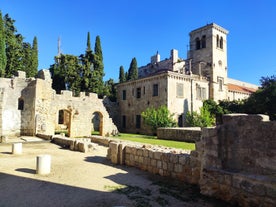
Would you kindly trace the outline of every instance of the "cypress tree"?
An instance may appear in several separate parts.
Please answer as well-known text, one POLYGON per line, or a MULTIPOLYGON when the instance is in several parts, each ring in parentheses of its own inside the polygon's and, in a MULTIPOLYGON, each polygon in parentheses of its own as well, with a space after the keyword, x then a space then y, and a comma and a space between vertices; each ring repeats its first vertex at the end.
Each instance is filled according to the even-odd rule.
POLYGON ((136 58, 134 57, 131 62, 128 72, 128 76, 127 80, 134 80, 138 79, 138 70, 136 58))
POLYGON ((0 77, 4 77, 5 75, 5 70, 7 62, 6 51, 5 33, 4 29, 4 25, 1 10, 0 13, 0 77))
POLYGON ((120 66, 119 79, 119 83, 122 83, 126 81, 126 78, 123 66, 120 66))
POLYGON ((36 75, 38 68, 38 48, 37 37, 35 36, 33 40, 31 55, 32 56, 31 59, 30 77, 34 77, 36 75))
POLYGON ((103 58, 101 44, 100 38, 98 35, 96 38, 93 57, 93 61, 94 69, 92 72, 92 84, 91 91, 96 93, 101 96, 103 95, 104 85, 103 79, 104 75, 104 71, 103 58))

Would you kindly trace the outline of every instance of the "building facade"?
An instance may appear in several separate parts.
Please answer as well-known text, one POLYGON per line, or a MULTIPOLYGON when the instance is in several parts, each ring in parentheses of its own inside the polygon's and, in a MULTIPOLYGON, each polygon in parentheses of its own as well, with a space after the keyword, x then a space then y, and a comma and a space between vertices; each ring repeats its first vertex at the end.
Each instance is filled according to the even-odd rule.
POLYGON ((174 114, 174 117, 177 121, 179 126, 184 126, 185 120, 185 116, 188 111, 199 111, 205 99, 212 99, 216 101, 223 100, 235 100, 247 98, 253 92, 257 90, 258 86, 228 78, 227 55, 227 37, 228 31, 217 24, 212 23, 197 29, 190 32, 190 48, 186 59, 180 58, 176 49, 171 50, 170 58, 161 61, 159 53, 151 57, 151 62, 145 66, 138 68, 139 77, 137 80, 120 83, 117 87, 120 118, 119 129, 121 132, 142 133, 151 133, 151 129, 144 124, 140 114, 149 107, 158 107, 162 105, 167 106, 170 112, 174 114))

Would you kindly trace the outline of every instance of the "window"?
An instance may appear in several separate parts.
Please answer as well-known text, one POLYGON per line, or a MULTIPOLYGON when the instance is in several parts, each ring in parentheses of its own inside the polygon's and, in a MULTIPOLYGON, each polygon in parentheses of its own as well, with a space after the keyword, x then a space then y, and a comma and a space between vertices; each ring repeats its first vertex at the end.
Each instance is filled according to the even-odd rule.
POLYGON ((221 37, 220 40, 220 48, 223 49, 223 37, 221 37))
POLYGON ((222 77, 218 77, 218 80, 217 81, 219 85, 219 91, 223 91, 223 82, 224 82, 222 77))
POLYGON ((153 87, 153 96, 158 96, 158 84, 154 84, 153 87))
POLYGON ((141 115, 136 115, 136 128, 139 129, 141 128, 141 115))
POLYGON ((199 87, 201 86, 197 84, 196 89, 196 99, 199 100, 206 100, 206 88, 202 87, 199 87))
POLYGON ((59 114, 58 119, 58 124, 64 124, 64 111, 63 110, 59 110, 59 112, 58 116, 59 114))
POLYGON ((206 48, 206 36, 204 34, 202 37, 201 44, 202 48, 206 48))
POLYGON ((24 100, 21 98, 19 98, 18 101, 18 110, 23 110, 24 108, 24 100))
POLYGON ((176 96, 180 98, 184 96, 183 91, 184 91, 183 88, 184 87, 182 83, 177 83, 176 86, 176 92, 177 92, 176 96))
POLYGON ((122 128, 126 128, 126 116, 124 114, 122 117, 122 128))
POLYGON ((218 34, 216 37, 216 47, 219 48, 220 47, 220 43, 219 36, 218 34))
POLYGON ((137 88, 136 91, 136 98, 141 98, 141 88, 137 88))
POLYGON ((200 39, 198 38, 196 38, 196 50, 199 50, 200 48, 200 39))
POLYGON ((122 99, 125 100, 126 100, 126 90, 123 90, 122 95, 122 99))

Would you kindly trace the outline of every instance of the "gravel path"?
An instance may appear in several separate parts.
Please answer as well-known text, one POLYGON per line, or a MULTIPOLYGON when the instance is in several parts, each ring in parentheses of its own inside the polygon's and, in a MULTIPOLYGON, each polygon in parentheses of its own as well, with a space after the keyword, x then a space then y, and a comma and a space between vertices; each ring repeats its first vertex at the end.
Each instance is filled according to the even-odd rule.
POLYGON ((67 149, 62 149, 58 146, 54 144, 46 142, 34 142, 30 143, 23 143, 23 153, 20 155, 11 154, 12 144, 0 144, 0 206, 7 207, 13 206, 28 207, 36 206, 43 207, 63 206, 108 207, 122 206, 133 207, 148 207, 171 206, 175 207, 188 206, 210 207, 223 205, 225 207, 229 205, 220 202, 200 195, 197 187, 184 184, 180 185, 171 180, 164 179, 139 170, 134 168, 123 166, 113 165, 106 159, 107 147, 98 146, 96 150, 88 153, 74 152, 67 149), (36 155, 47 154, 51 155, 51 173, 48 175, 36 175, 36 155))

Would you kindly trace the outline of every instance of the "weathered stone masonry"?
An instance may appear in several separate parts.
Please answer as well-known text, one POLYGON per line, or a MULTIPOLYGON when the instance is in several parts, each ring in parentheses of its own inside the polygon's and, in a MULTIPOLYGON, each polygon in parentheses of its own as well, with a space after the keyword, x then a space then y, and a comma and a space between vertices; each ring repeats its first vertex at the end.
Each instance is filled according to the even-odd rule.
MULTIPOLYGON (((252 115, 238 114, 223 116, 223 124, 213 128, 204 128, 202 134, 201 140, 196 143, 196 150, 191 152, 145 145, 114 141, 109 140, 108 158, 115 164, 123 164, 136 167, 153 173, 178 179, 182 181, 200 185, 201 193, 209 196, 216 197, 241 206, 273 206, 276 202, 276 141, 275 137, 276 131, 276 122, 270 122, 268 116, 260 115, 252 115)), ((103 142, 100 139, 92 138, 93 142, 103 142)))

